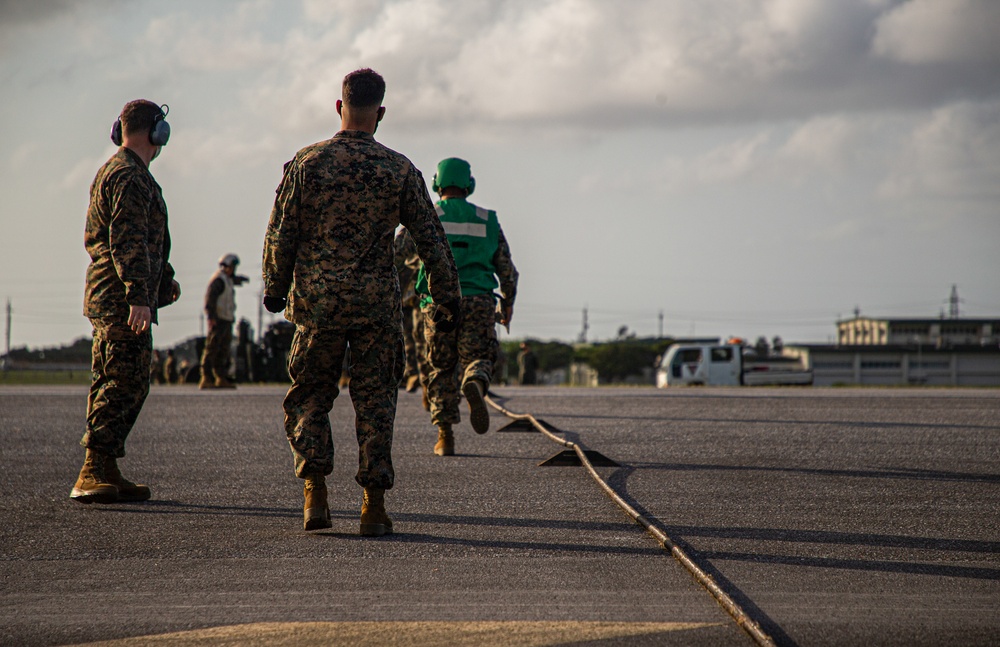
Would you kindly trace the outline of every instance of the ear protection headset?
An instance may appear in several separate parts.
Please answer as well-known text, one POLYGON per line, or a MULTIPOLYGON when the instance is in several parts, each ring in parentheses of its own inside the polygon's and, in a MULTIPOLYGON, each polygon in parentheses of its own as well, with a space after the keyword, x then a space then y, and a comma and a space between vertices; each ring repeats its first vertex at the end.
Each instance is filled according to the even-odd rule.
MULTIPOLYGON (((169 111, 169 105, 163 104, 160 108, 160 113, 154 117, 154 121, 149 132, 149 140, 152 145, 157 146, 165 146, 170 136, 170 127, 165 118, 169 111)), ((114 123, 112 127, 110 136, 113 143, 117 146, 121 146, 123 142, 123 128, 120 115, 114 123)))

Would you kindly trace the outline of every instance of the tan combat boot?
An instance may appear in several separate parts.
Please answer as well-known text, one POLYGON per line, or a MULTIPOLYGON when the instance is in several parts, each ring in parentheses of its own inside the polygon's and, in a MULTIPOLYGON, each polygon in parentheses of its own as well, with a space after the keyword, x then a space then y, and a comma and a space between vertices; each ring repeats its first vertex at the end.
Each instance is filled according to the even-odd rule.
POLYGON ((198 384, 199 389, 212 389, 216 388, 214 379, 212 373, 203 366, 201 369, 201 376, 198 384))
POLYGON ((84 463, 77 480, 71 492, 71 498, 78 502, 86 504, 95 503, 109 504, 118 500, 118 489, 114 484, 110 483, 106 475, 106 456, 91 449, 87 449, 84 463))
POLYGON ((229 380, 227 376, 215 376, 214 387, 220 389, 233 389, 237 388, 235 384, 229 380))
POLYGON ((141 484, 137 484, 123 477, 117 465, 116 457, 110 456, 106 458, 105 467, 105 473, 108 481, 118 489, 118 502, 139 502, 151 499, 151 490, 148 486, 141 484))
POLYGON ((304 489, 304 530, 308 531, 332 527, 327 496, 327 489, 324 475, 311 475, 306 477, 304 489))
POLYGON ((418 374, 408 377, 405 387, 406 392, 411 393, 415 392, 420 385, 419 378, 418 374))
POLYGON ((363 502, 361 512, 360 535, 365 536, 380 536, 392 534, 393 529, 391 520, 386 512, 384 504, 384 490, 375 488, 364 488, 363 502))
POLYGON ((485 389, 479 381, 474 379, 469 379, 462 385, 462 391, 466 398, 470 409, 470 421, 474 431, 478 434, 484 434, 489 430, 490 422, 490 416, 484 398, 485 389))
POLYGON ((434 453, 439 456, 450 456, 454 455, 454 442, 453 431, 450 424, 443 424, 438 427, 439 432, 437 442, 434 448, 434 453))
POLYGON ((422 405, 425 411, 430 411, 430 403, 427 391, 426 386, 423 386, 422 391, 422 405))

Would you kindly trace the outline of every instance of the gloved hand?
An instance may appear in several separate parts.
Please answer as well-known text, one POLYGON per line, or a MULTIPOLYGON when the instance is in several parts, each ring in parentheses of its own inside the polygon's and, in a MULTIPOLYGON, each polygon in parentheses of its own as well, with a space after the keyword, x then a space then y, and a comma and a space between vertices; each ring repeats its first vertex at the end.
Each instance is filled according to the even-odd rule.
POLYGON ((452 332, 459 326, 461 313, 460 306, 460 300, 456 299, 441 304, 435 311, 432 317, 432 321, 436 329, 441 332, 446 333, 452 332))
POLYGON ((173 280, 171 286, 170 304, 174 303, 180 298, 181 294, 181 288, 179 284, 176 280, 173 280))
POLYGON ((275 313, 282 312, 285 308, 287 303, 287 299, 283 297, 265 296, 263 298, 263 305, 268 312, 275 313))

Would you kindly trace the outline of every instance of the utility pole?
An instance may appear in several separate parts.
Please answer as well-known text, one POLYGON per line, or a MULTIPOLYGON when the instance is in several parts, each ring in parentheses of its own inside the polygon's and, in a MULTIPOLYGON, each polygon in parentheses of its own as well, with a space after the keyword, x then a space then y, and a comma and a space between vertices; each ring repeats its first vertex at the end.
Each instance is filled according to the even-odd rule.
POLYGON ((257 316, 258 320, 257 335, 257 344, 261 343, 262 337, 263 306, 262 302, 263 296, 263 288, 258 294, 257 303, 257 316))
POLYGON ((658 316, 659 323, 658 332, 658 339, 663 339, 663 330, 664 314, 661 309, 658 316))
POLYGON ((10 362, 10 349, 11 327, 12 307, 10 298, 8 297, 6 305, 6 312, 5 353, 3 363, 3 370, 7 370, 10 362))
POLYGON ((957 285, 953 284, 949 301, 949 318, 953 319, 957 319, 960 317, 959 306, 960 301, 957 289, 957 285))
POLYGON ((577 341, 581 343, 586 343, 587 339, 587 335, 589 326, 588 321, 588 311, 587 307, 584 307, 583 312, 582 329, 577 341))

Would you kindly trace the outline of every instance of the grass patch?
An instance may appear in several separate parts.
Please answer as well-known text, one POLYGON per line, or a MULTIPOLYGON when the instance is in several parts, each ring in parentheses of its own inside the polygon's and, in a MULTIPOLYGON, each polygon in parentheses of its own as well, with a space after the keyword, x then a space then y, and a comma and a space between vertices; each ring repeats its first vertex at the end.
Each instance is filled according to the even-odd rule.
POLYGON ((5 385, 61 385, 65 384, 76 385, 89 385, 91 381, 91 370, 34 370, 13 369, 0 372, 0 386, 5 385))

